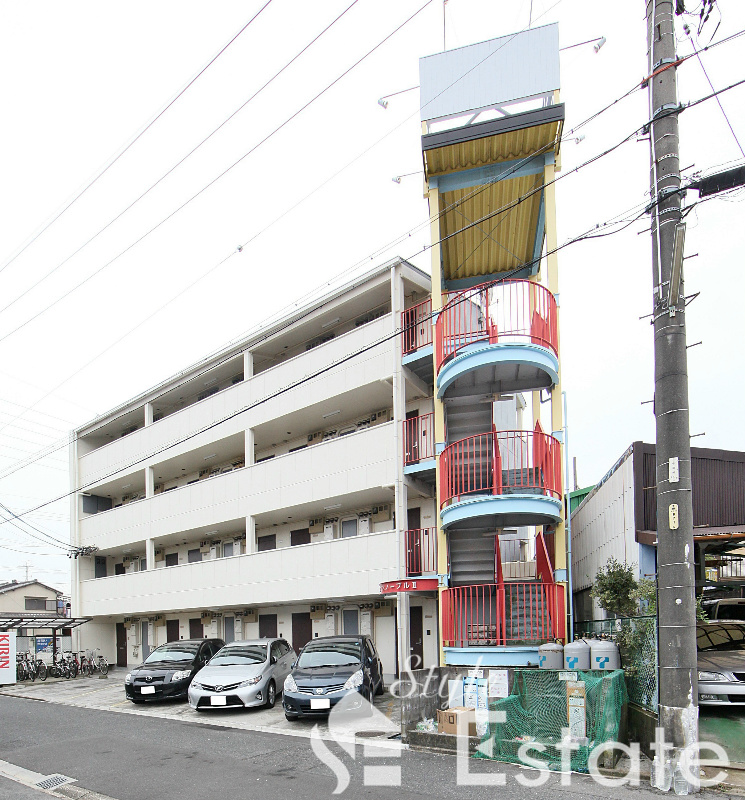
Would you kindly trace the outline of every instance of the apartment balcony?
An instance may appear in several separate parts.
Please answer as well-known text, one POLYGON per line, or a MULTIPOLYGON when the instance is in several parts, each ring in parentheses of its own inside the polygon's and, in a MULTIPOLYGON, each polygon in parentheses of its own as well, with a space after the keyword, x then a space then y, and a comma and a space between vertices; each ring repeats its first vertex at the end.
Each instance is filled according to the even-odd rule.
POLYGON ((556 299, 546 287, 532 281, 513 280, 485 284, 452 294, 438 316, 435 331, 437 382, 437 397, 456 396, 466 393, 496 394, 547 388, 558 382, 558 321, 556 299))
POLYGON ((408 418, 403 422, 404 473, 414 475, 425 480, 430 479, 433 483, 436 466, 434 414, 431 412, 426 414, 408 418))
POLYGON ((433 327, 432 302, 429 298, 404 310, 401 315, 402 345, 402 363, 424 380, 430 381, 432 375, 433 327))
POLYGON ((86 616, 117 616, 203 609, 240 608, 253 605, 298 603, 333 597, 355 597, 379 595, 380 583, 398 579, 396 531, 387 531, 193 563, 82 581, 79 585, 80 614, 86 616))
POLYGON ((437 529, 433 527, 421 529, 410 529, 405 531, 406 567, 406 577, 416 577, 426 575, 436 575, 438 571, 437 562, 437 529))
MULTIPOLYGON (((257 374, 210 394, 212 387, 206 387, 203 399, 106 443, 101 436, 87 434, 78 442, 77 483, 82 487, 102 481, 116 471, 123 471, 149 454, 168 448, 168 457, 175 457, 214 441, 261 426, 282 428, 286 416, 296 423, 313 407, 336 402, 346 409, 342 401, 353 394, 355 389, 363 386, 372 403, 374 399, 383 407, 390 404, 390 391, 383 383, 393 373, 393 355, 390 347, 374 348, 358 359, 348 360, 316 377, 299 383, 300 379, 322 371, 355 351, 365 349, 393 332, 393 317, 388 314, 268 368, 257 374)), ((174 401, 179 400, 174 389, 174 401)))
POLYGON ((558 440, 542 432, 538 425, 535 431, 493 431, 465 438, 448 445, 440 455, 440 511, 443 527, 476 520, 495 528, 553 524, 561 520, 561 452, 558 440))
POLYGON ((395 483, 396 462, 391 423, 384 423, 309 447, 186 485, 81 519, 79 525, 80 544, 95 545, 105 552, 129 543, 169 536, 182 531, 206 529, 222 522, 254 516, 258 527, 285 519, 287 514, 311 518, 329 506, 361 507, 380 504, 382 487, 395 483))

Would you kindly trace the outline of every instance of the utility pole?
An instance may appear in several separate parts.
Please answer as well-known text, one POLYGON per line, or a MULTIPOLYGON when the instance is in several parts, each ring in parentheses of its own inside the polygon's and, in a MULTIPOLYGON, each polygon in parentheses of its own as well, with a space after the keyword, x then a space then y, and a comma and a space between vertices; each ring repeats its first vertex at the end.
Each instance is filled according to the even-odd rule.
MULTIPOLYGON (((646 0, 650 117, 651 225, 653 252, 653 305, 655 380, 658 595, 659 718, 666 742, 673 746, 664 754, 667 770, 655 769, 658 789, 670 789, 670 772, 676 773, 676 792, 679 787, 678 763, 684 749, 698 740, 697 667, 695 583, 685 312, 682 271, 684 225, 681 221, 681 184, 678 148, 678 111, 673 0, 646 0)), ((658 752, 656 760, 662 766, 662 754, 658 752)))

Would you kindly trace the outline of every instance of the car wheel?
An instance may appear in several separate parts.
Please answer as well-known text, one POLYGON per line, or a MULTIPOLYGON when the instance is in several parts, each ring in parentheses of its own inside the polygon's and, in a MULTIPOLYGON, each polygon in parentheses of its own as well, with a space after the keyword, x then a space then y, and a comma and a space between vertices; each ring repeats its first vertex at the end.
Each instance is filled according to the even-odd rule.
POLYGON ((266 692, 266 696, 265 707, 269 709, 273 708, 275 704, 276 700, 276 689, 274 681, 271 679, 267 686, 266 692))
POLYGON ((385 690, 384 680, 381 678, 380 682, 377 688, 375 693, 376 695, 380 695, 384 694, 385 690))

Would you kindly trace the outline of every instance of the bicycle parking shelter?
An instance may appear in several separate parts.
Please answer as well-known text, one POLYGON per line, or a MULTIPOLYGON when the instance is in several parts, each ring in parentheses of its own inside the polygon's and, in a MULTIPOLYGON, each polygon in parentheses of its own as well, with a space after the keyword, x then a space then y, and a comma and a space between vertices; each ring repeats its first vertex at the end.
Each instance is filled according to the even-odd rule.
POLYGON ((51 631, 53 659, 57 654, 57 639, 59 631, 66 630, 81 626, 92 619, 88 617, 73 618, 44 612, 27 612, 23 613, 5 612, 0 612, 0 632, 23 629, 46 630, 51 631))

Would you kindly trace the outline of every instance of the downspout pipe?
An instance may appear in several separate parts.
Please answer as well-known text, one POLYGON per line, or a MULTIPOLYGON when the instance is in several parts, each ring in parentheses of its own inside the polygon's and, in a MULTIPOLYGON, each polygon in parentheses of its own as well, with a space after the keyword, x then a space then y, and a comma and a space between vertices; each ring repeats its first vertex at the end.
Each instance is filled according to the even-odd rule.
POLYGON ((567 548, 567 567, 568 589, 569 619, 569 630, 568 641, 572 642, 574 638, 573 582, 572 549, 571 512, 571 502, 569 488, 569 448, 568 431, 567 400, 566 391, 562 391, 564 426, 564 463, 566 502, 566 516, 565 525, 567 548))

